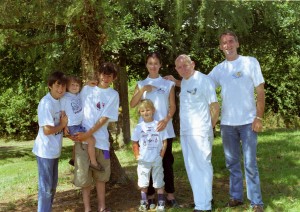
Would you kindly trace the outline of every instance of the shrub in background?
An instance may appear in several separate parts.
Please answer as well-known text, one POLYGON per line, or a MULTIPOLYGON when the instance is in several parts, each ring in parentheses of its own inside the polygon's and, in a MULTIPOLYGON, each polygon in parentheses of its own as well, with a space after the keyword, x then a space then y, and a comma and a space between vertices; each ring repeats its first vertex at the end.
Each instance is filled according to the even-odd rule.
POLYGON ((0 134, 5 137, 10 138, 18 138, 27 140, 28 139, 33 139, 36 134, 38 129, 37 118, 37 107, 39 100, 39 98, 37 86, 25 89, 20 85, 17 89, 9 88, 0 94, 0 130, 0 134))

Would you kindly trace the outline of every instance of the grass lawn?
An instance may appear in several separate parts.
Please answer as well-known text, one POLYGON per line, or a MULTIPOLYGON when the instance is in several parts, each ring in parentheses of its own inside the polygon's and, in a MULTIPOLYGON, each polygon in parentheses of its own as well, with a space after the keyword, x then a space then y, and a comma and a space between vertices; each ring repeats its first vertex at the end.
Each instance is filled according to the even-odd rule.
MULTIPOLYGON (((300 211, 300 130, 278 130, 276 131, 267 131, 260 134, 257 157, 259 166, 262 190, 263 200, 265 204, 265 211, 300 211)), ((0 211, 32 211, 32 208, 36 207, 37 202, 36 198, 37 192, 37 167, 35 157, 31 152, 33 141, 21 142, 11 141, 7 142, 0 140, 0 211), (20 205, 25 208, 20 210, 20 205)), ((214 211, 251 211, 247 200, 244 205, 234 209, 227 209, 223 207, 228 199, 228 172, 225 166, 224 157, 221 140, 219 136, 215 140, 213 148, 214 183, 213 187, 214 205, 214 211)), ((192 211, 191 205, 193 202, 191 189, 186 174, 179 142, 174 142, 173 151, 175 158, 174 169, 175 173, 176 193, 179 202, 183 204, 183 209, 168 209, 168 211, 192 211)), ((72 141, 65 139, 59 165, 59 184, 57 188, 57 193, 63 193, 69 191, 75 194, 79 190, 73 186, 71 182, 72 178, 72 168, 68 163, 72 149, 72 141)), ((115 151, 121 163, 130 179, 136 180, 136 163, 133 157, 130 146, 115 151)), ((75 211, 71 210, 56 209, 56 211, 75 211)), ((139 201, 137 198, 137 205, 139 201)))

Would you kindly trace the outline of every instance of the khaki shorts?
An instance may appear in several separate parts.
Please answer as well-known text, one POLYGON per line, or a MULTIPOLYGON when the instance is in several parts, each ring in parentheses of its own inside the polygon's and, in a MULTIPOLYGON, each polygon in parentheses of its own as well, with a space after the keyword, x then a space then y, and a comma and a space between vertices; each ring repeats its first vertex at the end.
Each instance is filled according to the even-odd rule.
POLYGON ((101 149, 95 148, 97 162, 101 164, 101 166, 106 170, 103 172, 95 171, 89 168, 90 161, 87 149, 87 144, 84 144, 77 142, 75 144, 75 160, 74 181, 74 185, 78 187, 86 187, 90 186, 96 181, 104 182, 108 182, 110 177, 111 169, 110 163, 110 159, 104 159, 104 155, 101 149))

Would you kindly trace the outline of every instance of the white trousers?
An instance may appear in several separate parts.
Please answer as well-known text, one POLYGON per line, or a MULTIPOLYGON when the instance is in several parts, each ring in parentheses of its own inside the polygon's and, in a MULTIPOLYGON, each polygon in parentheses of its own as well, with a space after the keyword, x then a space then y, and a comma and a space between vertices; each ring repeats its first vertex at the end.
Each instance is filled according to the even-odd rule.
POLYGON ((184 160, 185 165, 188 177, 192 188, 195 206, 195 210, 211 210, 212 190, 213 172, 213 168, 211 163, 212 149, 213 137, 206 135, 181 135, 181 144, 184 160))
POLYGON ((164 175, 162 162, 162 158, 163 157, 159 156, 152 162, 145 162, 140 160, 139 159, 137 168, 138 178, 138 186, 141 188, 147 188, 149 187, 150 175, 152 174, 153 183, 153 187, 157 189, 160 188, 161 188, 165 185, 164 180, 164 175))

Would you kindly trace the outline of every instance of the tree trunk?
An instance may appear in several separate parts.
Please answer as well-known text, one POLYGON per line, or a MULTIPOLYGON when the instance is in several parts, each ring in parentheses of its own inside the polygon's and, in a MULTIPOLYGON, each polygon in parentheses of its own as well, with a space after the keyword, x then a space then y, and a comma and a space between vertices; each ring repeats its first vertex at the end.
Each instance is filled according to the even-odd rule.
POLYGON ((120 56, 119 59, 119 65, 120 69, 118 73, 118 77, 114 85, 115 85, 115 89, 119 92, 120 100, 119 120, 117 124, 117 138, 119 146, 123 146, 125 144, 129 144, 131 139, 130 138, 130 119, 129 115, 128 94, 128 79, 126 69, 126 61, 124 57, 120 56))
MULTIPOLYGON (((101 61, 101 56, 100 49, 105 40, 105 35, 100 26, 102 21, 98 18, 100 16, 95 14, 95 10, 89 0, 84 0, 86 10, 80 18, 80 26, 78 26, 76 31, 80 39, 81 45, 80 44, 81 52, 81 56, 82 70, 83 78, 86 79, 87 75, 99 69, 100 59, 101 61)), ((125 172, 122 168, 120 163, 114 151, 113 145, 113 140, 110 134, 111 151, 110 149, 111 157, 111 178, 110 183, 128 183, 129 179, 125 172)))
POLYGON ((112 138, 111 133, 109 133, 110 140, 111 146, 110 152, 111 158, 111 175, 109 183, 112 184, 127 184, 131 181, 130 180, 126 174, 119 161, 115 153, 114 147, 113 146, 113 142, 114 142, 112 138))

